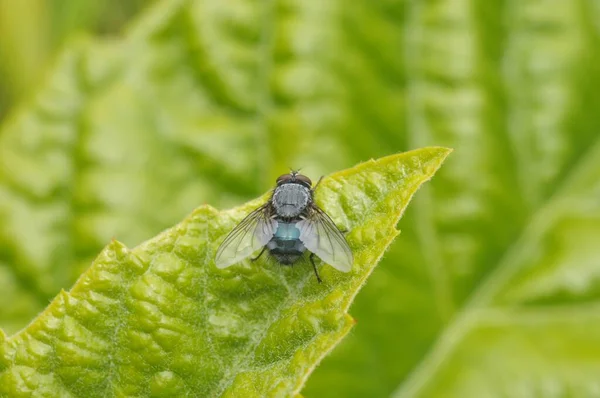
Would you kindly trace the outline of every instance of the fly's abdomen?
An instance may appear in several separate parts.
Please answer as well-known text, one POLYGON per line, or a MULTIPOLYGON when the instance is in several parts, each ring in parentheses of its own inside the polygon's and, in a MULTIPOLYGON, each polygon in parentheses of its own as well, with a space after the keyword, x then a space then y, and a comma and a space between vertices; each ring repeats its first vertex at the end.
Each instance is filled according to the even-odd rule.
POLYGON ((303 244, 299 239, 300 233, 294 222, 290 223, 280 222, 272 240, 266 245, 272 255, 281 263, 286 265, 290 265, 297 261, 302 255, 306 249, 303 244))
POLYGON ((278 222, 278 226, 276 232, 275 230, 274 238, 277 238, 281 240, 298 240, 300 236, 300 230, 296 226, 295 222, 288 223, 284 222, 278 222))

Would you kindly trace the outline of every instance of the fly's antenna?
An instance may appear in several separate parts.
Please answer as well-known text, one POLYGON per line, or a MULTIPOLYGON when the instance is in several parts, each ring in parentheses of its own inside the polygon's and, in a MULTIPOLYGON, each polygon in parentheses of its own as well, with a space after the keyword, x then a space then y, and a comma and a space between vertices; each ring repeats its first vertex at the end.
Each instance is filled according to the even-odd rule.
POLYGON ((290 171, 290 175, 295 179, 295 177, 299 174, 302 169, 303 168, 295 169, 294 169, 288 166, 288 167, 290 171))

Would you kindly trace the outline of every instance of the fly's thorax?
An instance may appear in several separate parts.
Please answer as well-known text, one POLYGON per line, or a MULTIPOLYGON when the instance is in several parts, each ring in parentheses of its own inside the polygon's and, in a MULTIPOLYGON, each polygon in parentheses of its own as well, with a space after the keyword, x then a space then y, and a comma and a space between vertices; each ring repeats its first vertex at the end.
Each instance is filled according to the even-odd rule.
POLYGON ((273 205, 278 216, 286 218, 291 218, 299 216, 305 209, 308 205, 311 199, 311 192, 309 188, 297 183, 287 183, 279 186, 275 189, 272 200, 273 205))

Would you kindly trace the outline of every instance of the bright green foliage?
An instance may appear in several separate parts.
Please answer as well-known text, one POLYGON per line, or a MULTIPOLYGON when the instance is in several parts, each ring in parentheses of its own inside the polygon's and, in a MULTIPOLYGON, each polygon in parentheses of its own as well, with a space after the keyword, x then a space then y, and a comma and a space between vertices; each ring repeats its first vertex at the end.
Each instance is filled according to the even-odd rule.
POLYGON ((310 266, 283 267, 263 259, 252 263, 248 260, 225 270, 217 270, 214 264, 215 250, 225 235, 250 211, 258 205, 257 201, 222 213, 207 205, 200 207, 181 223, 132 250, 115 240, 102 252, 69 293, 63 291, 35 321, 0 346, 0 392, 12 397, 25 396, 33 390, 40 396, 102 397, 107 396, 220 396, 243 397, 288 396, 299 392, 309 374, 320 360, 349 330, 354 320, 346 313, 354 297, 398 232, 395 226, 413 194, 437 169, 450 150, 430 147, 369 162, 325 178, 317 191, 316 202, 348 231, 346 236, 356 259, 351 273, 341 273, 327 266, 322 268, 323 285, 317 282, 310 266))
POLYGON ((29 95, 39 82, 57 48, 61 48, 70 36, 79 31, 87 31, 115 35, 121 30, 124 23, 137 11, 155 0, 107 0, 99 2, 84 2, 77 0, 21 0, 17 2, 9 0, 0 0, 0 121, 5 118, 9 109, 29 95))
POLYGON ((593 396, 598 389, 597 312, 600 254, 599 177, 600 141, 600 6, 590 0, 486 1, 464 0, 410 1, 333 1, 167 0, 145 14, 122 39, 109 42, 79 41, 66 50, 39 96, 0 130, 0 308, 0 323, 10 335, 25 325, 63 288, 68 289, 112 236, 132 247, 172 225, 202 202, 224 209, 261 195, 287 167, 301 167, 312 179, 358 162, 417 147, 444 145, 456 151, 430 185, 418 194, 399 225, 401 233, 350 308, 359 325, 309 378, 304 397, 387 397, 396 390, 399 396, 457 397, 508 396, 593 396))

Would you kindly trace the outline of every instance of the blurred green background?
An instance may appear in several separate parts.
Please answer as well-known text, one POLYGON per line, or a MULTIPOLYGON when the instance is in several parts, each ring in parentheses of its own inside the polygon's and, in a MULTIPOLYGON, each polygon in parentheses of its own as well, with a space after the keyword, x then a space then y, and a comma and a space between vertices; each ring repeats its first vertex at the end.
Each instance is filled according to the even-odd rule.
POLYGON ((110 37, 118 35, 126 23, 145 7, 154 1, 148 0, 129 0, 125 1, 109 0, 98 2, 83 2, 75 0, 26 0, 22 1, 0 0, 0 119, 4 119, 12 108, 30 96, 49 71, 52 60, 69 39, 76 35, 84 33, 110 37))
POLYGON ((0 1, 0 325, 9 335, 27 324, 63 288, 67 290, 104 245, 114 237, 132 247, 173 224, 203 202, 225 209, 257 196, 270 188, 276 176, 298 166, 313 178, 372 158, 427 145, 445 145, 456 149, 437 176, 419 192, 400 223, 401 234, 358 296, 350 312, 359 321, 352 332, 312 375, 303 394, 308 397, 599 397, 600 393, 600 3, 590 0, 479 1, 475 0, 398 1, 217 1, 106 1, 95 4, 71 0, 0 1))

